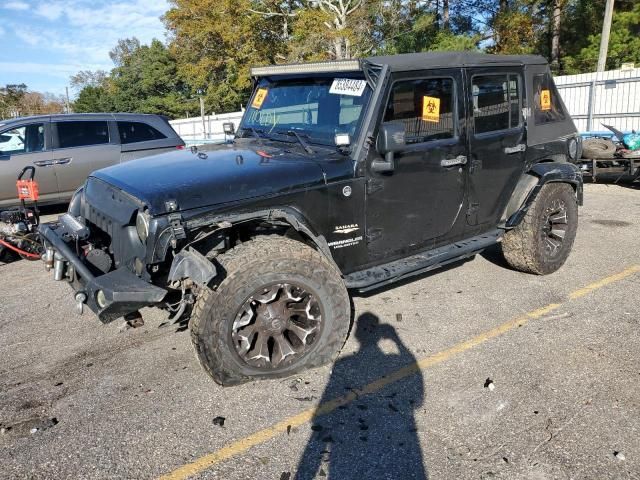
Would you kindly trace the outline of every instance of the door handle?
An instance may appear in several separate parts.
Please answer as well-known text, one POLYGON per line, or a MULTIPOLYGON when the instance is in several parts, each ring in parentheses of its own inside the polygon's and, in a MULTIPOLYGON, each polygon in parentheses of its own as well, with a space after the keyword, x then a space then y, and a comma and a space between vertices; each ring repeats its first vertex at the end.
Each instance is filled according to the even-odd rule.
POLYGON ((520 152, 524 152, 526 149, 526 145, 524 144, 517 144, 516 146, 512 147, 508 147, 504 148, 505 155, 506 154, 511 154, 520 152))
POLYGON ((54 161, 52 160, 42 160, 40 161, 34 161, 33 164, 39 167, 43 167, 52 166, 54 165, 54 161))
POLYGON ((440 163, 442 167, 448 167, 464 165, 467 163, 467 156, 463 155, 458 155, 457 157, 453 158, 446 159, 442 159, 440 163))
POLYGON ((72 161, 72 157, 67 157, 65 158, 55 159, 53 162, 53 164, 58 165, 62 165, 70 163, 72 161))

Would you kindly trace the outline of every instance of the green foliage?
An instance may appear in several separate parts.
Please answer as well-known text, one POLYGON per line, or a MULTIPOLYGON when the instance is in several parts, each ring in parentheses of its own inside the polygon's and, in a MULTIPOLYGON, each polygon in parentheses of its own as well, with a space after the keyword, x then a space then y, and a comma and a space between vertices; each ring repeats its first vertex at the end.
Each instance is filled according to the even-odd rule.
MULTIPOLYGON (((618 69, 622 63, 629 62, 640 64, 640 2, 629 11, 620 11, 614 12, 607 57, 606 69, 618 69)), ((589 35, 587 45, 574 56, 565 58, 565 72, 572 73, 595 71, 598 59, 601 38, 601 34, 589 35)))
MULTIPOLYGON (((168 46, 155 39, 150 45, 142 45, 134 38, 120 40, 110 54, 115 66, 110 73, 83 71, 72 77, 72 86, 82 88, 75 103, 75 111, 129 111, 164 114, 173 117, 199 114, 198 96, 204 97, 206 113, 236 111, 247 101, 251 88, 250 67, 275 63, 325 60, 373 55, 442 50, 477 50, 503 54, 541 54, 550 59, 552 38, 560 39, 559 48, 554 49, 560 74, 594 70, 597 60, 605 0, 467 0, 463 1, 376 0, 170 0, 170 7, 163 18, 169 34, 168 46)), ((623 62, 640 62, 640 3, 636 0, 616 0, 607 67, 616 68, 623 62)))
POLYGON ((73 105, 74 111, 80 113, 103 112, 109 112, 114 111, 114 106, 109 95, 104 87, 100 86, 86 85, 79 93, 73 105))
POLYGON ((168 47, 158 40, 153 40, 150 45, 141 45, 136 38, 121 40, 110 55, 116 65, 108 76, 103 76, 98 72, 82 72, 74 77, 76 84, 84 85, 73 105, 76 112, 132 112, 162 114, 174 118, 195 114, 199 108, 188 87, 179 77, 177 64, 168 47))

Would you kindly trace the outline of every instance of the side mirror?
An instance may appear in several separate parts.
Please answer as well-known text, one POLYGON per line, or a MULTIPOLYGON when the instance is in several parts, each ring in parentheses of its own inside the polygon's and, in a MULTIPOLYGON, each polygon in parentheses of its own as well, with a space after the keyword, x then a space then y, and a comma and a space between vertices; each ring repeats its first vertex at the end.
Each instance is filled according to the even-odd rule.
POLYGON ((225 135, 234 135, 235 133, 235 126, 233 122, 229 122, 227 123, 223 123, 223 130, 225 135))
POLYGON ((371 167, 373 171, 380 173, 393 171, 395 167, 394 153, 401 151, 406 147, 405 136, 405 129, 403 123, 383 123, 380 128, 377 141, 377 149, 380 154, 384 155, 384 160, 376 159, 373 161, 371 167))

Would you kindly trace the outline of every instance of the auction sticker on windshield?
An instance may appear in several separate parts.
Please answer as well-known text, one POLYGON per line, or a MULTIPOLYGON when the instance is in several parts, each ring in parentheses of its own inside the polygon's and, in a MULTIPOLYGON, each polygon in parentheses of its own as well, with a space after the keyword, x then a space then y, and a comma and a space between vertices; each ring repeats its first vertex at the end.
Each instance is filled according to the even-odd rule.
POLYGON ((346 95, 359 97, 363 94, 366 87, 366 80, 335 78, 333 82, 329 91, 330 94, 346 95))
POLYGON ((252 103, 252 107, 256 109, 260 109, 263 103, 266 98, 268 93, 268 89, 264 88, 259 88, 256 93, 252 103))

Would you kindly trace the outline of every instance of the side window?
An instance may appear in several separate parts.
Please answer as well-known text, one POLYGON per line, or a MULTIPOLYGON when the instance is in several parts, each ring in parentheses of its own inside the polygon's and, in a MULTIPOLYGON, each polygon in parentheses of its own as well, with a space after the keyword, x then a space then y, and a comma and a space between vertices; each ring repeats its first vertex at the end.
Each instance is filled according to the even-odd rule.
POLYGON ((533 79, 533 89, 534 97, 533 101, 534 111, 535 124, 545 124, 564 120, 566 115, 561 105, 556 87, 549 73, 535 75, 533 79))
POLYGON ((506 75, 486 75, 474 76, 472 80, 473 112, 475 133, 482 133, 503 130, 516 127, 520 124, 521 117, 520 100, 520 86, 517 75, 512 74, 506 75))
POLYGON ((454 82, 452 78, 430 78, 395 82, 384 117, 384 122, 400 121, 404 124, 406 143, 419 143, 431 140, 454 138, 456 129, 454 119, 455 103, 454 82))
POLYGON ((44 150, 45 139, 44 128, 44 124, 38 123, 19 127, 0 133, 0 155, 8 155, 39 152, 44 150))
POLYGON ((168 138, 164 134, 146 123, 140 122, 122 122, 117 122, 121 143, 126 144, 147 141, 168 138))
POLYGON ((66 122, 58 122, 56 125, 58 136, 58 143, 59 148, 67 148, 105 144, 109 143, 109 135, 108 122, 104 121, 70 121, 66 122))

